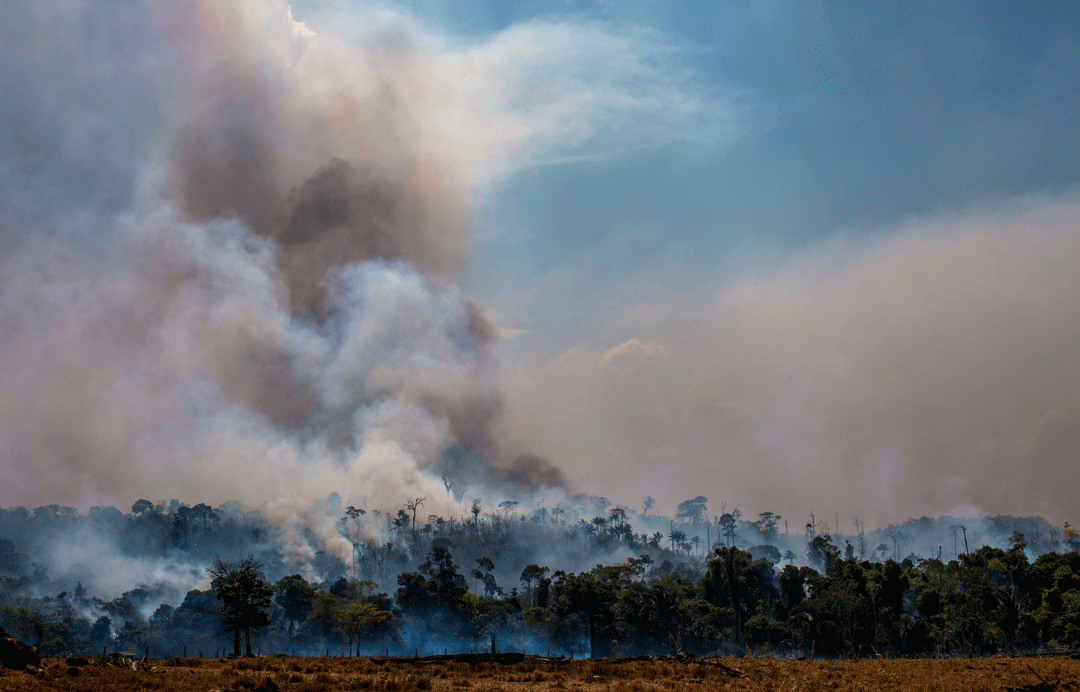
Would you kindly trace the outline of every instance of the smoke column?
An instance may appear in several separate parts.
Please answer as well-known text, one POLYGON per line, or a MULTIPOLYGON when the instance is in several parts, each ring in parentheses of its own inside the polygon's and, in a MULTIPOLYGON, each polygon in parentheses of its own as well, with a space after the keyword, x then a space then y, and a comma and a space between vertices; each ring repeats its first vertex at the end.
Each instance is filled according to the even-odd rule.
POLYGON ((284 2, 202 2, 189 3, 4 3, 0 120, 11 128, 0 140, 0 378, 0 467, 4 477, 0 503, 128 504, 137 497, 268 504, 286 516, 302 503, 335 490, 355 501, 396 506, 407 496, 442 497, 441 473, 487 488, 562 487, 561 472, 538 458, 507 453, 494 433, 502 405, 497 365, 489 349, 498 332, 451 281, 466 259, 474 166, 446 137, 443 105, 430 98, 431 63, 401 35, 387 35, 360 51, 315 34, 293 19, 284 2))

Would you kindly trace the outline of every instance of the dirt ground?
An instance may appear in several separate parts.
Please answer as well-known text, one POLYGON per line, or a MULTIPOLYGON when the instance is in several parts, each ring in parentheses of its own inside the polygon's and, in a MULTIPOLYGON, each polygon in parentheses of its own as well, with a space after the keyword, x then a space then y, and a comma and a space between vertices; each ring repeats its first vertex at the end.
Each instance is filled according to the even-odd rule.
POLYGON ((671 659, 572 661, 529 656, 515 662, 446 657, 421 659, 264 657, 249 659, 214 659, 180 658, 114 665, 61 659, 46 659, 38 672, 18 672, 0 669, 0 691, 53 690, 119 691, 140 690, 229 691, 234 690, 335 692, 339 690, 478 692, 530 690, 573 690, 577 692, 654 692, 721 689, 774 691, 783 690, 1013 690, 1019 691, 1080 690, 1080 657, 997 657, 974 659, 878 659, 815 661, 766 658, 713 659, 686 661, 671 659))

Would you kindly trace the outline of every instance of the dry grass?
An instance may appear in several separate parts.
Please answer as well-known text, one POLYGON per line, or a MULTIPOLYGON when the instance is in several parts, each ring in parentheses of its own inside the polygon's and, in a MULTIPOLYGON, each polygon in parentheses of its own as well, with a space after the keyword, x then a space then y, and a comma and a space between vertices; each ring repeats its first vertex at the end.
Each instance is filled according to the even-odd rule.
POLYGON ((60 659, 46 659, 43 672, 33 674, 0 669, 0 692, 31 690, 84 690, 90 692, 145 690, 295 692, 332 692, 354 690, 381 692, 509 692, 550 689, 578 692, 692 692, 715 689, 768 691, 855 690, 1022 690, 1030 692, 1053 690, 1080 690, 1080 661, 1066 657, 957 659, 806 661, 766 658, 750 658, 684 662, 663 659, 640 661, 555 661, 529 658, 518 664, 413 661, 408 659, 285 658, 241 659, 174 659, 152 662, 156 669, 146 672, 96 665, 74 669, 60 659))

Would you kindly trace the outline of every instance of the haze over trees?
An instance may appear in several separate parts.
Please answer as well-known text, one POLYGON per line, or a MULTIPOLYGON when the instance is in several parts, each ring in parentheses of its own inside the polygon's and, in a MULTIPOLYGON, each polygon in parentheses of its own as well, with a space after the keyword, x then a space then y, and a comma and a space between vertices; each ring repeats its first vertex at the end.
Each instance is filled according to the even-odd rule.
POLYGON ((782 517, 770 510, 745 521, 738 507, 709 517, 707 499, 700 496, 679 504, 675 517, 640 513, 598 497, 528 510, 518 501, 461 500, 458 516, 420 515, 425 498, 405 498, 398 512, 358 509, 332 495, 310 510, 326 517, 327 533, 281 525, 239 507, 138 500, 127 515, 113 508, 93 508, 87 515, 59 506, 0 509, 0 625, 49 653, 148 650, 152 655, 274 652, 345 653, 514 650, 598 656, 756 651, 851 655, 965 654, 1080 645, 1080 559, 1077 532, 1067 525, 1060 530, 1038 518, 920 519, 868 532, 857 518, 846 535, 811 515, 800 534, 783 531, 782 517))

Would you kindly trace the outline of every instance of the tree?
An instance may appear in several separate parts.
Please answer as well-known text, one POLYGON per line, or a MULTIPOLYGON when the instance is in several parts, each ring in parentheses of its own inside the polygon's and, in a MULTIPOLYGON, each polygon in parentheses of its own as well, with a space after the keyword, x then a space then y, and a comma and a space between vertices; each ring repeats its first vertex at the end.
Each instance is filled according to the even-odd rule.
POLYGON ((351 656, 354 643, 356 644, 357 654, 359 656, 359 643, 364 633, 387 619, 390 615, 373 603, 352 601, 347 603, 338 613, 336 630, 347 640, 351 656))
POLYGON ((689 640, 701 641, 710 629, 707 625, 708 616, 714 610, 708 602, 696 598, 694 582, 689 578, 667 575, 648 584, 635 583, 624 586, 618 593, 615 604, 615 612, 618 619, 616 625, 622 643, 630 643, 637 648, 647 650, 658 646, 666 649, 671 656, 681 653, 689 640))
POLYGON ((537 582, 544 577, 549 570, 549 567, 541 567, 535 564, 530 564, 523 569, 520 579, 526 586, 526 600, 531 603, 532 601, 532 583, 537 582))
POLYGON ((433 544, 425 562, 419 566, 420 573, 425 574, 432 583, 437 600, 443 605, 455 610, 460 609, 464 595, 468 593, 468 588, 463 576, 457 572, 457 567, 449 550, 442 546, 433 544))
MULTIPOLYGON (((898 545, 900 541, 906 540, 908 538, 901 531, 893 531, 886 534, 894 541, 894 560, 898 562, 900 561, 898 545)), ((965 535, 965 541, 966 539, 966 533, 965 535)))
POLYGON ((474 528, 479 536, 479 526, 478 522, 481 511, 481 500, 477 498, 473 500, 470 511, 473 516, 474 520, 474 528))
POLYGON ((759 519, 754 524, 761 535, 767 540, 772 540, 776 537, 778 521, 783 517, 768 511, 759 514, 759 519))
POLYGON ((96 620, 90 629, 88 635, 88 645, 95 651, 106 647, 111 648, 115 648, 115 640, 112 634, 112 623, 110 617, 102 615, 96 620))
POLYGON ((839 558, 840 550, 833 542, 831 536, 827 534, 818 534, 808 543, 807 550, 807 554, 810 564, 816 568, 820 569, 823 567, 827 569, 839 558))
POLYGON ((471 637, 473 633, 471 619, 477 599, 469 593, 465 577, 458 573, 451 554, 445 547, 433 543, 425 562, 418 566, 418 571, 400 574, 397 579, 396 602, 409 616, 422 619, 427 630, 440 636, 471 637))
POLYGON ((559 603, 558 609, 562 617, 572 614, 579 614, 587 620, 591 658, 598 658, 611 655, 613 635, 612 626, 615 620, 613 609, 619 591, 631 581, 632 571, 628 566, 598 566, 588 573, 563 575, 556 573, 556 577, 563 576, 558 583, 559 603))
POLYGON ((303 621, 312 609, 312 596, 313 588, 299 573, 281 578, 275 585, 275 602, 282 608, 289 623, 288 635, 292 638, 295 623, 303 621))
POLYGON ((444 473, 441 478, 442 481, 447 494, 448 506, 451 498, 451 490, 454 484, 444 473))
POLYGON ((346 517, 341 518, 344 525, 351 519, 353 526, 353 536, 349 538, 352 545, 353 568, 354 576, 356 575, 360 556, 360 516, 366 514, 365 510, 349 505, 346 510, 346 517))
POLYGON ((178 547, 187 547, 188 535, 192 518, 191 508, 183 505, 178 507, 174 515, 173 523, 174 529, 174 540, 178 547))
POLYGON ((418 507, 423 506, 426 497, 418 497, 406 502, 406 506, 412 513, 412 530, 415 534, 416 526, 416 516, 418 507))
POLYGON ((190 511, 192 518, 202 520, 204 533, 208 530, 208 523, 215 518, 216 512, 212 507, 204 503, 200 503, 192 507, 190 511))
POLYGON ((681 519, 687 522, 694 522, 703 521, 706 514, 706 508, 707 498, 699 495, 693 499, 687 500, 679 503, 676 514, 676 519, 681 519))
POLYGON ((686 538, 686 533, 680 530, 675 530, 673 527, 669 534, 669 538, 672 545, 672 552, 677 552, 677 548, 685 542, 686 538))
POLYGON ((648 510, 655 506, 655 500, 650 496, 645 496, 643 499, 643 505, 644 507, 643 516, 647 515, 648 510))
POLYGON ((483 557, 475 559, 480 568, 472 570, 471 575, 484 585, 484 595, 491 599, 502 595, 503 591, 498 585, 495 578, 492 573, 495 567, 493 561, 487 557, 483 557))
MULTIPOLYGON (((789 614, 804 601, 806 596, 805 591, 806 572, 809 568, 796 568, 789 563, 779 574, 777 581, 784 610, 789 614)), ((795 554, 788 550, 793 559, 795 554)))
POLYGON ((719 548, 714 551, 714 558, 708 562, 705 572, 699 580, 698 587, 701 596, 708 602, 730 614, 735 640, 741 640, 746 617, 761 607, 770 607, 781 596, 776 588, 772 565, 764 560, 752 561, 750 553, 733 548, 719 548))
POLYGON ((152 512, 154 509, 153 503, 144 499, 139 499, 132 505, 132 514, 138 516, 148 512, 152 512))
POLYGON ((629 557, 627 561, 628 566, 631 568, 633 575, 642 577, 649 565, 653 564, 654 560, 649 554, 643 554, 638 558, 629 557))
POLYGON ((240 640, 243 633, 246 643, 246 656, 252 656, 250 637, 251 630, 267 626, 270 622, 270 617, 265 611, 271 604, 273 589, 257 576, 262 566, 261 561, 249 556, 236 563, 228 563, 217 557, 212 566, 206 570, 213 581, 215 595, 221 602, 220 610, 223 620, 223 630, 233 633, 234 655, 240 656, 240 640))
POLYGON ((725 538, 725 542, 728 547, 734 547, 736 539, 737 520, 734 514, 725 512, 720 518, 719 521, 721 535, 725 538))

